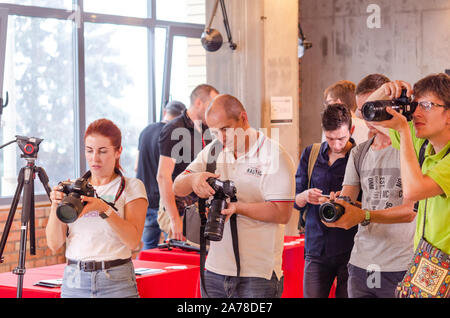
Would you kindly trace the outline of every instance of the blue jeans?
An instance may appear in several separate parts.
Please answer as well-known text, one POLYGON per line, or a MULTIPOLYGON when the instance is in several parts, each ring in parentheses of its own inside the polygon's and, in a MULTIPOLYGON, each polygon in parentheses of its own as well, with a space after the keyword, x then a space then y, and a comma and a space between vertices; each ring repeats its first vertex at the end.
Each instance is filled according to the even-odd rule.
POLYGON ((303 292, 304 298, 328 298, 329 296, 330 290, 335 278, 337 279, 336 294, 336 298, 347 298, 347 286, 348 274, 347 265, 350 258, 351 251, 331 257, 305 255, 304 275, 303 286, 303 292))
POLYGON ((160 238, 161 230, 157 221, 158 209, 148 208, 146 216, 142 238, 143 246, 143 250, 151 249, 157 247, 160 238))
POLYGON ((407 271, 391 272, 369 271, 350 264, 348 264, 349 277, 348 286, 348 293, 350 298, 394 298, 397 285, 403 278, 406 272, 407 271))
POLYGON ((207 297, 201 285, 202 298, 219 298, 281 298, 283 290, 284 276, 279 280, 274 272, 270 280, 257 277, 246 277, 226 276, 214 273, 206 270, 205 273, 205 285, 208 295, 207 297))
POLYGON ((106 270, 101 270, 90 272, 83 271, 77 268, 77 264, 67 265, 64 270, 63 282, 61 290, 61 298, 139 298, 133 264, 130 260, 128 263, 110 268, 106 270))

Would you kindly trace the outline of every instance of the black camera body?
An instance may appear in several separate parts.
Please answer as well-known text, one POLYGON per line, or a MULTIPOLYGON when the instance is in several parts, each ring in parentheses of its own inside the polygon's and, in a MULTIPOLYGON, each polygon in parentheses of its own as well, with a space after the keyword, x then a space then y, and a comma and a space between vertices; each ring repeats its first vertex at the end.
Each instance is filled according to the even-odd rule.
MULTIPOLYGON (((345 208, 341 204, 337 203, 332 200, 333 201, 326 202, 320 205, 319 210, 319 218, 325 222, 330 223, 336 222, 345 212, 345 208)), ((340 196, 336 199, 340 199, 354 205, 354 204, 351 200, 351 198, 347 196, 340 196)))
POLYGON ((209 208, 208 218, 205 227, 205 238, 211 241, 220 241, 223 236, 223 232, 226 216, 220 213, 222 210, 227 208, 227 204, 226 200, 228 197, 232 201, 236 201, 236 194, 237 190, 233 182, 229 180, 223 181, 219 180, 215 178, 208 178, 207 181, 210 186, 214 189, 215 193, 210 203, 209 208))
POLYGON ((406 96, 406 89, 403 89, 400 97, 396 99, 390 100, 384 100, 370 101, 365 103, 362 107, 361 111, 363 118, 367 121, 382 121, 391 119, 393 117, 386 111, 386 107, 390 107, 401 114, 406 117, 408 121, 412 120, 412 116, 416 108, 416 105, 411 105, 411 99, 406 96))
POLYGON ((77 219, 80 214, 86 203, 82 202, 80 198, 82 195, 90 197, 94 197, 95 193, 95 190, 91 184, 89 183, 87 178, 82 177, 75 180, 74 182, 70 181, 63 181, 58 184, 59 188, 59 191, 63 192, 68 195, 63 198, 57 208, 57 216, 62 222, 67 223, 73 223, 77 219))

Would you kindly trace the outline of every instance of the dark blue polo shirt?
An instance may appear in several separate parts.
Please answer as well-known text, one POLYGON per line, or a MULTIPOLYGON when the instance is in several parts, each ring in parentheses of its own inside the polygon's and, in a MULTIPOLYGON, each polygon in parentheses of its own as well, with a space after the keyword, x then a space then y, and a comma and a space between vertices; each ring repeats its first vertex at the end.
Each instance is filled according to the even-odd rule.
MULTIPOLYGON (((333 256, 351 251, 353 244, 354 237, 358 227, 356 226, 348 230, 337 228, 329 228, 322 223, 319 216, 319 205, 312 205, 308 203, 304 208, 299 208, 295 203, 294 207, 302 212, 308 207, 305 230, 305 255, 318 256, 333 256)), ((344 158, 339 158, 330 166, 328 165, 329 159, 328 153, 329 147, 326 141, 322 143, 311 177, 310 187, 321 189, 323 194, 328 194, 332 191, 334 192, 342 190, 342 185, 350 150, 344 158)), ((296 176, 296 194, 299 194, 308 188, 308 162, 312 147, 312 144, 304 149, 300 161, 296 176)), ((349 140, 354 144, 354 139, 349 140)))

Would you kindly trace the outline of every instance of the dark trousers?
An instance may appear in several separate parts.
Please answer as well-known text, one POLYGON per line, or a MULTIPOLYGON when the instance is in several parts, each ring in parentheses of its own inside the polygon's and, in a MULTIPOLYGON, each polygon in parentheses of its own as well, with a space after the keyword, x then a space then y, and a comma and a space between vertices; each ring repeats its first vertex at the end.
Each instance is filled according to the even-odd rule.
POLYGON ((304 277, 303 284, 303 292, 304 298, 328 298, 334 280, 337 279, 336 294, 336 298, 348 298, 347 287, 348 274, 347 265, 350 258, 351 251, 345 253, 330 257, 326 256, 317 256, 305 255, 304 277))
POLYGON ((368 270, 349 264, 348 265, 349 276, 348 293, 350 298, 394 298, 397 285, 403 278, 406 272, 407 271, 391 272, 384 272, 368 270))
MULTIPOLYGON (((209 298, 281 298, 282 293, 283 291, 284 277, 278 278, 274 272, 270 280, 258 277, 246 277, 226 276, 205 270, 205 286, 209 298)), ((207 298, 202 285, 201 289, 203 298, 207 298)))
POLYGON ((143 245, 143 250, 151 249, 157 247, 160 239, 161 230, 157 221, 158 209, 148 208, 146 215, 146 218, 143 233, 142 239, 143 245))

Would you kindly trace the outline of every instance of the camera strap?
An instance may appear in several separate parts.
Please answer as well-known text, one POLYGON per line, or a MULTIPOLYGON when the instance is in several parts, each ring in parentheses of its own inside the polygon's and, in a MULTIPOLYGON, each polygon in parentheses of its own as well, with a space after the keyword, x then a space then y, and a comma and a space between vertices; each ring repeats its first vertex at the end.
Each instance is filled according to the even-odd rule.
MULTIPOLYGON (((198 204, 199 212, 201 220, 200 233, 200 275, 202 287, 204 292, 207 297, 209 297, 206 289, 204 275, 206 256, 206 239, 204 234, 207 221, 206 214, 206 199, 199 198, 198 204)), ((232 238, 233 250, 234 253, 237 271, 237 277, 240 277, 240 262, 239 249, 237 227, 237 215, 233 214, 230 218, 230 226, 232 238)), ((213 144, 210 149, 207 160, 206 169, 207 172, 215 173, 217 160, 218 156, 224 147, 220 143, 217 139, 213 144)), ((231 198, 231 202, 235 202, 238 200, 234 197, 235 198, 231 198)))
MULTIPOLYGON (((119 186, 119 188, 115 196, 114 202, 109 202, 105 200, 98 196, 97 192, 95 192, 96 197, 100 199, 109 205, 115 210, 117 211, 117 209, 115 206, 115 204, 122 194, 124 190, 126 185, 125 178, 122 173, 118 168, 115 168, 114 171, 117 174, 121 177, 121 182, 119 186)), ((89 169, 82 177, 83 178, 88 179, 91 177, 91 173, 89 169)))

